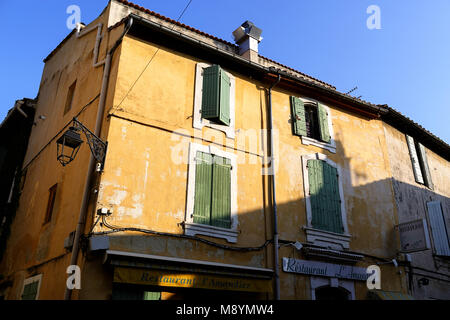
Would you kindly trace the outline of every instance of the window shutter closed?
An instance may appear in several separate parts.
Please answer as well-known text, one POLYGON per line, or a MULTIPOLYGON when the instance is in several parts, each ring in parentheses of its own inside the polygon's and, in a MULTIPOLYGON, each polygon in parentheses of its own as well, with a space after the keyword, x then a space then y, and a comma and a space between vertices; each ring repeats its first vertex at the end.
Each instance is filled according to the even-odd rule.
POLYGON ((431 202, 427 202, 428 214, 429 219, 432 233, 433 241, 436 255, 445 256, 450 256, 450 251, 448 238, 445 223, 442 212, 441 205, 439 201, 433 201, 431 202))
POLYGON ((416 182, 423 184, 424 182, 422 174, 418 157, 415 146, 414 139, 406 134, 406 138, 408 146, 412 164, 414 174, 416 182))
POLYGON ((161 292, 151 292, 145 291, 143 295, 143 300, 161 300, 161 292))
POLYGON ((231 83, 230 79, 224 70, 220 70, 220 77, 221 81, 220 86, 220 114, 219 121, 226 125, 230 125, 230 89, 231 83))
POLYGON ((214 157, 213 172, 212 202, 211 221, 211 225, 224 228, 230 228, 231 226, 230 220, 231 212, 231 165, 229 159, 218 157, 214 157))
POLYGON ((423 145, 419 143, 418 146, 419 146, 419 150, 420 156, 422 160, 423 166, 423 177, 425 185, 431 189, 433 189, 433 185, 429 168, 428 163, 427 157, 425 149, 423 145))
POLYGON ((343 233, 344 229, 343 228, 341 212, 341 204, 339 192, 337 169, 328 164, 324 161, 318 160, 308 160, 307 164, 308 168, 309 186, 310 199, 312 214, 312 224, 314 228, 325 230, 337 233, 343 233))
POLYGON ((305 136, 307 135, 306 128, 306 122, 305 109, 303 101, 299 98, 292 96, 291 97, 291 112, 292 118, 293 134, 299 136, 305 136))
POLYGON ((211 198, 212 174, 212 156, 213 155, 201 152, 198 152, 196 156, 196 164, 195 185, 194 208, 194 212, 193 216, 194 220, 194 223, 206 224, 210 224, 211 198))
POLYGON ((319 103, 318 106, 318 116, 319 122, 320 134, 321 140, 328 143, 331 141, 331 137, 329 131, 328 120, 328 116, 327 111, 324 106, 319 103))
POLYGON ((220 68, 217 64, 212 66, 204 69, 203 72, 203 81, 202 104, 202 117, 206 119, 215 119, 219 117, 220 113, 220 68))

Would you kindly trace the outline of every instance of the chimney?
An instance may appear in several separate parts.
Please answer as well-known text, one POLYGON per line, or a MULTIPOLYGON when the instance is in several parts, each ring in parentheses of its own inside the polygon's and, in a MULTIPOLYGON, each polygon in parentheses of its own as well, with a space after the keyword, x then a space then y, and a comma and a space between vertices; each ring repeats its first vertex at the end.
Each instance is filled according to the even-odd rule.
POLYGON ((236 43, 239 47, 239 55, 253 62, 258 62, 258 46, 259 42, 263 39, 261 36, 262 30, 258 28, 250 21, 246 21, 232 33, 236 43))

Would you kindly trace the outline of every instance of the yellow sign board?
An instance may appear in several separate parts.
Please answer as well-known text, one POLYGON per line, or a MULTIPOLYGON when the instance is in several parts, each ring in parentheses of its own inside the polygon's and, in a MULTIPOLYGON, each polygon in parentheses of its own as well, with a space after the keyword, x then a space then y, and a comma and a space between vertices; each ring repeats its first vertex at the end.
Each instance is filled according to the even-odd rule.
POLYGON ((114 282, 119 283, 123 283, 169 287, 196 288, 218 290, 245 291, 250 292, 272 292, 271 280, 250 279, 214 276, 199 274, 182 274, 165 271, 161 271, 135 268, 128 268, 116 267, 114 271, 114 282))

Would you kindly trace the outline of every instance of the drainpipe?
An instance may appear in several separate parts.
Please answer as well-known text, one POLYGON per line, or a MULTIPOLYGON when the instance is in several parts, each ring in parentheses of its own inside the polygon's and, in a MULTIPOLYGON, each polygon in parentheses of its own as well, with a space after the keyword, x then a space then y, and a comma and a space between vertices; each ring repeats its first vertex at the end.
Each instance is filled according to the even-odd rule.
POLYGON ((268 111, 270 127, 270 142, 271 158, 272 176, 271 180, 272 186, 272 195, 274 230, 273 229, 274 235, 273 234, 274 243, 274 261, 275 283, 274 296, 275 294, 275 300, 280 300, 280 291, 279 268, 278 262, 279 258, 278 252, 279 246, 278 230, 277 215, 276 192, 275 169, 275 158, 273 132, 272 104, 272 89, 280 82, 281 78, 279 74, 277 80, 271 86, 268 90, 268 111))
MULTIPOLYGON (((88 202, 90 194, 90 185, 92 184, 96 165, 95 160, 91 152, 90 157, 90 161, 85 180, 83 197, 80 209, 78 222, 74 238, 71 258, 70 265, 75 265, 77 264, 79 249, 79 244, 82 233, 84 232, 86 215, 88 206, 88 202)), ((120 37, 109 51, 106 57, 104 65, 104 71, 100 96, 99 105, 94 133, 96 136, 100 136, 105 106, 108 85, 111 65, 112 57, 115 51, 122 41, 124 37, 131 27, 133 23, 133 18, 130 17, 124 31, 120 37)), ((66 284, 64 300, 71 300, 72 289, 68 289, 66 284)))

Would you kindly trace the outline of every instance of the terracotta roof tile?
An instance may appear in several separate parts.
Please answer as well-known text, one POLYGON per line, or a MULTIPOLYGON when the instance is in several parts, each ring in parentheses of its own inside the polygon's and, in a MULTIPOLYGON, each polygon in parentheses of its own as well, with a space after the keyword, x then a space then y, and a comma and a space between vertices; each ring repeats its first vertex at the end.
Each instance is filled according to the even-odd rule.
POLYGON ((127 6, 134 8, 151 15, 163 20, 184 28, 191 31, 195 32, 199 34, 210 38, 228 45, 234 47, 232 48, 237 48, 237 46, 236 45, 225 40, 214 36, 192 27, 179 22, 155 12, 128 1, 124 0, 117 0, 117 2, 121 3, 127 6))

